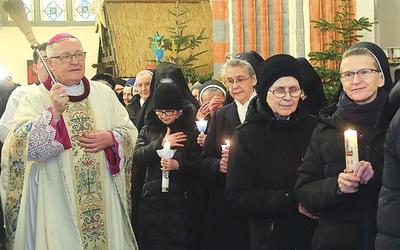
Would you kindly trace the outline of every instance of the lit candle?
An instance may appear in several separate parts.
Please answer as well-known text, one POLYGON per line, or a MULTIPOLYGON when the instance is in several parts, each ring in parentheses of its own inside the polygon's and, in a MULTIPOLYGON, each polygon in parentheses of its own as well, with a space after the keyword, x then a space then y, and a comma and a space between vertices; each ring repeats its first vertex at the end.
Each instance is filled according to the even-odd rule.
POLYGON ((196 124, 198 129, 200 133, 204 133, 207 127, 207 120, 205 120, 202 118, 198 121, 196 121, 196 124))
POLYGON ((346 169, 349 171, 353 171, 357 162, 359 161, 358 152, 358 148, 357 131, 355 130, 349 129, 344 132, 345 153, 346 163, 346 169))
POLYGON ((230 141, 229 140, 225 140, 226 144, 225 145, 221 145, 222 150, 225 150, 226 147, 230 145, 230 141))

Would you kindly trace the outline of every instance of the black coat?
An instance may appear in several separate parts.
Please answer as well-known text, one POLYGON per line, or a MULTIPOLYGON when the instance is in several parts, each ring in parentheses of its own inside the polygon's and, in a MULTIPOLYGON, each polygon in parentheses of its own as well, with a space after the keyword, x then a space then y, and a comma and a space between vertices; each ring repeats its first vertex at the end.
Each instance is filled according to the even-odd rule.
POLYGON ((373 249, 376 232, 376 220, 377 200, 381 182, 383 162, 383 145, 386 132, 385 128, 370 128, 368 139, 363 136, 364 127, 344 120, 336 110, 335 104, 321 110, 321 120, 314 132, 302 165, 298 171, 298 180, 296 184, 296 196, 305 209, 320 216, 319 225, 313 239, 313 249, 373 249), (358 133, 358 139, 359 159, 371 162, 374 172, 374 176, 366 185, 361 184, 357 193, 351 194, 338 194, 338 177, 345 167, 344 131, 350 127, 356 129, 358 133))
POLYGON ((199 156, 201 149, 197 142, 198 131, 195 125, 195 108, 188 103, 183 109, 183 114, 174 123, 170 124, 171 134, 180 131, 184 132, 187 136, 187 140, 183 148, 178 148, 173 157, 179 162, 179 170, 169 172, 169 192, 165 193, 161 193, 161 171, 160 158, 157 154, 156 150, 161 149, 161 143, 167 130, 167 126, 160 121, 154 114, 147 125, 142 129, 139 135, 134 154, 135 167, 146 168, 146 175, 142 191, 142 197, 139 211, 138 236, 138 242, 140 249, 199 249, 201 238, 201 221, 202 223, 200 189, 197 176, 196 167, 196 162, 199 156))
POLYGON ((298 203, 294 194, 294 186, 296 182, 296 170, 301 165, 303 156, 307 148, 312 132, 317 122, 307 115, 301 104, 288 120, 283 121, 275 119, 271 110, 266 110, 262 107, 258 98, 253 99, 244 123, 238 127, 233 137, 229 157, 226 187, 226 197, 233 209, 249 217, 249 224, 251 249, 309 249, 313 229, 315 222, 298 212, 298 203))
MULTIPOLYGON (((383 171, 382 182, 382 187, 380 192, 378 204, 377 221, 378 232, 375 244, 377 250, 381 250, 400 249, 400 220, 397 214, 400 210, 400 141, 397 136, 400 134, 400 111, 398 110, 389 126, 385 140, 384 151, 385 162, 383 171)), ((396 108, 400 106, 400 85, 396 84, 389 96, 392 103, 395 104, 396 108)))
POLYGON ((232 102, 218 110, 214 113, 211 121, 208 125, 208 131, 204 146, 198 162, 198 166, 200 173, 203 186, 211 188, 207 204, 206 210, 202 244, 202 249, 207 250, 215 249, 218 250, 228 249, 232 250, 236 249, 240 250, 249 248, 249 238, 247 216, 243 216, 232 210, 225 197, 226 175, 219 171, 219 165, 221 158, 221 145, 226 144, 225 139, 231 141, 235 129, 240 123, 236 103, 232 102))
POLYGON ((141 98, 139 94, 135 94, 129 104, 125 106, 128 112, 129 118, 133 123, 136 126, 139 113, 141 108, 140 103, 140 98, 141 98))

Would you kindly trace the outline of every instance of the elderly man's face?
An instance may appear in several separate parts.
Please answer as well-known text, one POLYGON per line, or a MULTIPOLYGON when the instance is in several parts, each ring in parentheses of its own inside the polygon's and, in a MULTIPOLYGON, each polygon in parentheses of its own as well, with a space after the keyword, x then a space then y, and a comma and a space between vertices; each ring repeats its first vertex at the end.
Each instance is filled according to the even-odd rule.
POLYGON ((85 60, 80 61, 73 55, 70 62, 64 62, 58 58, 51 58, 49 57, 53 57, 63 55, 72 55, 76 53, 83 53, 83 48, 81 43, 78 39, 70 38, 58 42, 53 45, 53 49, 48 56, 50 59, 49 67, 57 80, 63 84, 68 86, 76 84, 79 84, 81 80, 84 76, 85 70, 85 60))

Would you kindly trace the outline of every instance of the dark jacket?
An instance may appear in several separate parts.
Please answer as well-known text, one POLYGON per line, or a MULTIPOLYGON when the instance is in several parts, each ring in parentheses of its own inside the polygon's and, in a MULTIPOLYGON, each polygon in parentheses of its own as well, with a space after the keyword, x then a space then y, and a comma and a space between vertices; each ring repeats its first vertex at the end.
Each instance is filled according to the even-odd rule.
POLYGON ((318 214, 320 218, 318 227, 313 238, 313 249, 373 249, 376 232, 376 217, 378 193, 380 188, 383 164, 383 145, 386 132, 385 128, 368 127, 355 123, 351 123, 343 119, 337 110, 336 105, 332 105, 321 110, 320 116, 321 120, 314 132, 302 165, 298 171, 298 179, 295 190, 298 200, 307 211, 318 214), (339 175, 345 168, 344 131, 349 128, 357 129, 358 135, 358 141, 359 159, 371 162, 374 172, 374 176, 366 185, 360 184, 358 192, 353 194, 340 194, 337 183, 339 175), (363 133, 363 131, 368 131, 368 135, 363 133))
MULTIPOLYGON (((400 210, 400 140, 397 138, 400 133, 400 111, 397 111, 389 126, 385 140, 384 151, 385 162, 383 171, 382 182, 382 187, 380 192, 378 204, 377 221, 378 233, 376 239, 375 246, 377 250, 383 250, 400 249, 400 220, 397 214, 400 210)), ((400 107, 400 85, 396 84, 389 96, 391 101, 396 107, 400 107)))
POLYGON ((140 112, 141 107, 140 104, 140 98, 141 98, 139 94, 135 94, 129 104, 124 107, 127 109, 130 120, 132 121, 135 126, 136 126, 139 112, 140 112))
POLYGON ((220 250, 226 249, 233 250, 249 249, 249 238, 247 216, 241 215, 231 209, 225 197, 226 175, 219 171, 222 150, 221 145, 226 144, 225 140, 231 141, 236 127, 240 124, 236 103, 232 102, 218 110, 214 113, 208 127, 208 131, 204 146, 198 162, 198 166, 200 173, 203 186, 211 189, 209 195, 206 210, 202 244, 202 249, 207 250, 215 249, 220 250))
POLYGON ((255 98, 251 103, 244 123, 238 127, 233 137, 230 149, 226 187, 226 197, 233 209, 249 217, 251 249, 309 249, 313 229, 315 222, 298 212, 298 203, 294 194, 294 186, 296 182, 296 170, 301 165, 303 156, 306 151, 312 132, 317 122, 308 116, 300 103, 296 111, 291 115, 289 120, 282 121, 275 118, 271 109, 266 110, 261 106, 259 98, 255 98))
POLYGON ((138 242, 140 249, 199 249, 201 237, 201 224, 202 220, 201 211, 201 200, 196 169, 196 162, 200 153, 201 148, 197 143, 197 138, 198 132, 195 126, 195 108, 190 104, 186 102, 182 116, 177 119, 174 123, 170 124, 171 134, 180 131, 184 132, 187 136, 187 140, 183 148, 178 148, 173 157, 179 162, 179 170, 169 172, 169 192, 165 193, 161 193, 161 171, 160 158, 157 154, 156 150, 161 149, 161 143, 167 130, 167 126, 160 121, 154 114, 150 119, 148 124, 141 131, 139 135, 134 154, 135 165, 140 168, 146 168, 146 175, 142 191, 142 196, 139 213, 138 234, 138 242))
MULTIPOLYGON (((139 132, 147 123, 148 125, 150 119, 154 118, 154 112, 153 93, 162 78, 171 78, 180 89, 185 100, 186 100, 193 104, 196 110, 200 107, 197 101, 191 93, 188 87, 182 71, 180 68, 173 64, 166 62, 161 62, 155 69, 151 82, 150 89, 150 95, 142 105, 134 123, 139 132)), ((136 228, 137 220, 138 205, 140 202, 140 197, 136 194, 141 193, 141 184, 144 182, 145 174, 144 170, 133 167, 132 172, 132 217, 133 227, 136 228)))

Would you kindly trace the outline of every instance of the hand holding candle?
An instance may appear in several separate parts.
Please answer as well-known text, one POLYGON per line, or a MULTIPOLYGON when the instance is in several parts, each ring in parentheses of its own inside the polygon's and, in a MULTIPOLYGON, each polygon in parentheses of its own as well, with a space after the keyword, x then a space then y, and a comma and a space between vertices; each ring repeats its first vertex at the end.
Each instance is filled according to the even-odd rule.
POLYGON ((205 120, 202 118, 198 121, 196 121, 196 124, 198 129, 200 133, 204 133, 206 131, 207 125, 207 120, 205 120))
POLYGON ((353 171, 356 165, 359 160, 358 152, 358 148, 357 131, 355 130, 349 129, 344 132, 345 153, 346 165, 346 170, 350 172, 353 171))
POLYGON ((226 144, 222 145, 221 144, 222 151, 226 149, 227 146, 230 146, 230 141, 229 140, 225 140, 226 144))
POLYGON ((222 151, 220 163, 220 172, 224 174, 226 174, 228 169, 227 170, 228 164, 228 159, 230 143, 229 140, 225 140, 225 143, 227 144, 221 145, 221 147, 222 151))

